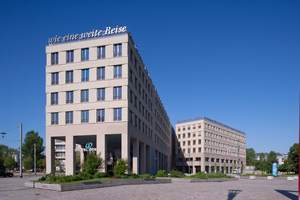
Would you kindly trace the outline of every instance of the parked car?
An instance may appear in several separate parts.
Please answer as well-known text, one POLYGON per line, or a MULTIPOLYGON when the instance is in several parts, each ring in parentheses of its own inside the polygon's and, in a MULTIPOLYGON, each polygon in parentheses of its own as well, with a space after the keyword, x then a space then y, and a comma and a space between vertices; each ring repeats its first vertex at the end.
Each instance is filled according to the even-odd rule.
POLYGON ((8 172, 7 172, 4 170, 0 169, 0 176, 6 177, 7 176, 11 177, 15 174, 8 172))

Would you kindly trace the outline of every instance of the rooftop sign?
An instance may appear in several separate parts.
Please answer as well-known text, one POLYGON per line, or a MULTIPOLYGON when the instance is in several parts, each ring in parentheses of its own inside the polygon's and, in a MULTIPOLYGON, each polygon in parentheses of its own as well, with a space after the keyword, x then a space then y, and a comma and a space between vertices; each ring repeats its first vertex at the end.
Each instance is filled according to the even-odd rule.
POLYGON ((103 36, 112 35, 116 34, 123 33, 127 32, 127 28, 126 26, 120 27, 116 26, 116 28, 106 27, 106 29, 104 30, 98 30, 93 29, 93 31, 81 33, 79 34, 69 34, 62 37, 61 36, 57 36, 53 38, 49 38, 49 45, 52 45, 56 43, 65 42, 76 40, 80 40, 90 38, 100 37, 103 36))

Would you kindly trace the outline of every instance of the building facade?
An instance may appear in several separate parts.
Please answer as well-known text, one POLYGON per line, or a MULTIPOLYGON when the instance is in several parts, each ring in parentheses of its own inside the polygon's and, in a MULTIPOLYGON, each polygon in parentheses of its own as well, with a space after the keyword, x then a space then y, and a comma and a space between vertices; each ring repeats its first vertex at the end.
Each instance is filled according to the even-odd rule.
POLYGON ((145 174, 153 174, 162 169, 169 170, 171 166, 171 135, 172 127, 168 116, 138 51, 129 32, 127 32, 126 27, 114 28, 106 27, 105 31, 93 31, 85 33, 49 39, 50 45, 46 46, 47 61, 46 66, 46 96, 47 100, 46 107, 46 163, 47 173, 55 173, 55 159, 56 153, 65 158, 65 167, 67 175, 76 173, 75 158, 76 152, 80 152, 82 162, 90 152, 94 151, 106 161, 103 171, 108 172, 113 170, 114 163, 120 158, 128 159, 134 173, 145 174), (65 150, 55 149, 55 140, 61 142, 65 150), (62 43, 62 42, 72 40, 76 41, 62 43))
POLYGON ((231 173, 233 169, 238 169, 240 173, 245 171, 246 163, 246 137, 245 133, 205 117, 202 117, 194 119, 181 121, 176 123, 176 135, 177 139, 176 144, 176 166, 177 170, 187 173, 194 173, 203 172, 212 173, 214 172, 231 173))

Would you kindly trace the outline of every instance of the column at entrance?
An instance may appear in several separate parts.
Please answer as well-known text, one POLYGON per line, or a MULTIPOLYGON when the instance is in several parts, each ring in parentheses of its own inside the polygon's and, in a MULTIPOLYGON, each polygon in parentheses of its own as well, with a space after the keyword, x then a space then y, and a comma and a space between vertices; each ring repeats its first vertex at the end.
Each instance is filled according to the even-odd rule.
POLYGON ((66 159, 65 163, 66 169, 66 175, 74 175, 75 173, 75 145, 74 136, 72 135, 70 136, 66 136, 66 154, 65 152, 66 159))
POLYGON ((135 173, 139 174, 139 161, 140 157, 139 152, 139 140, 137 139, 132 139, 133 145, 132 143, 133 148, 132 152, 133 156, 132 160, 133 164, 133 173, 135 173))
MULTIPOLYGON (((106 160, 106 139, 105 134, 98 134, 96 137, 96 141, 97 155, 99 155, 99 153, 105 162, 106 160)), ((106 161, 105 163, 102 170, 100 171, 104 172, 108 172, 107 171, 106 167, 107 169, 106 161)))
POLYGON ((55 138, 48 136, 46 139, 46 146, 51 148, 47 148, 46 151, 46 167, 47 173, 51 173, 51 174, 55 175, 55 138))

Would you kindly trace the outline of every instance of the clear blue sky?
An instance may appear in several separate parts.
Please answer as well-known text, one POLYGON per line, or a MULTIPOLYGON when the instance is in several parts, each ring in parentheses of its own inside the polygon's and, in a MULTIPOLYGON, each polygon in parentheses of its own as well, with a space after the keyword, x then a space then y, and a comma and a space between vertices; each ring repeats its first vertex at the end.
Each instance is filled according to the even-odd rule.
MULTIPOLYGON (((10 1, 0 0, 0 26, 1 68, 0 89, 1 93, 0 104, 0 132, 16 127, 22 122, 24 135, 31 130, 37 131, 45 140, 45 47, 48 43, 48 38, 71 33, 80 33, 97 29, 103 29, 107 26, 127 26, 140 52, 174 127, 177 121, 196 117, 205 116, 245 132, 247 137, 247 148, 254 148, 256 152, 268 152, 273 151, 287 153, 292 145, 299 141, 299 99, 300 77, 300 1, 185 1, 52 1, 10 1)), ((0 138, 0 143, 16 148, 19 146, 19 128, 7 132, 6 138, 0 138)))

